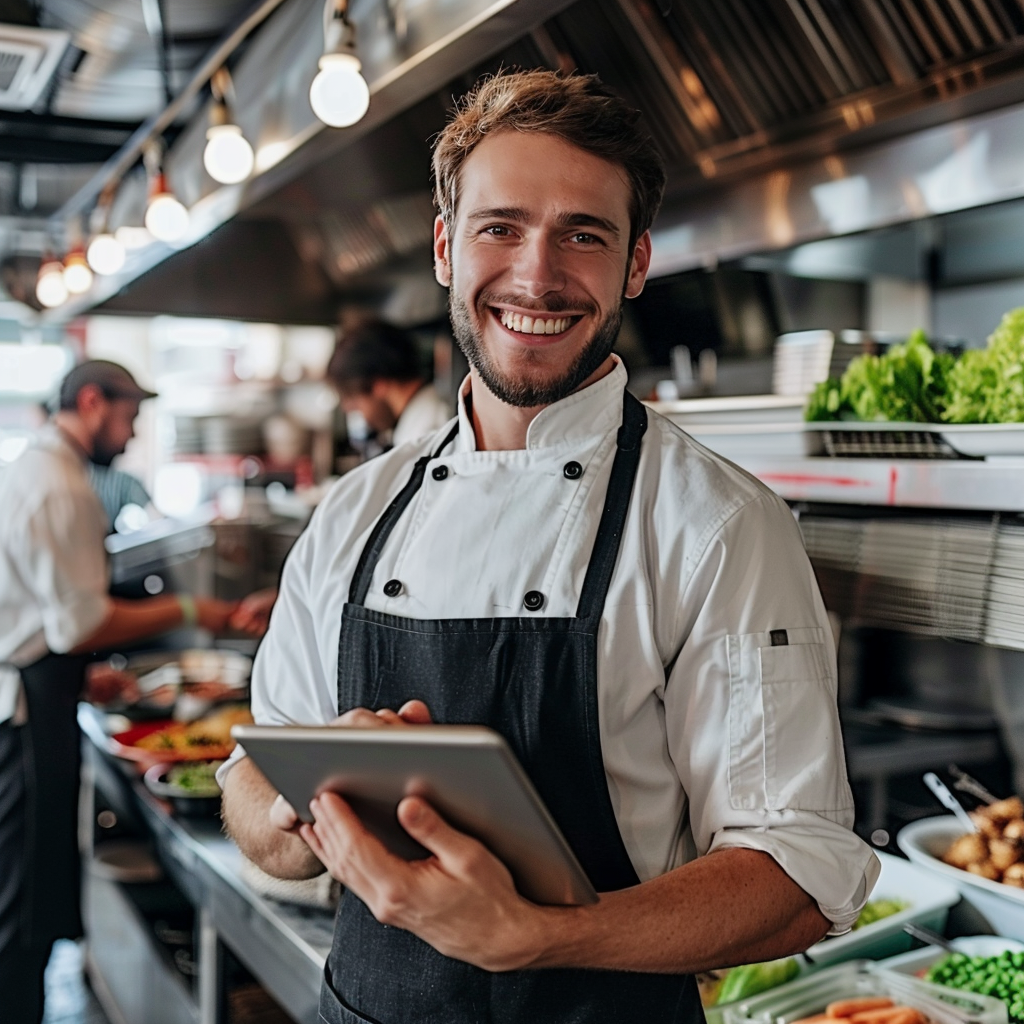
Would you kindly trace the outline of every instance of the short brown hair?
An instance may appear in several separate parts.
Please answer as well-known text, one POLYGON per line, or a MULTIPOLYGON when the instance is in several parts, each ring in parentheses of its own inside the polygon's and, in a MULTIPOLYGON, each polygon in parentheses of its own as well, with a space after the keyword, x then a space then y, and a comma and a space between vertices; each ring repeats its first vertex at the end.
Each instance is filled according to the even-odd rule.
POLYGON ((666 177, 663 162, 651 137, 642 124, 640 112, 609 91, 595 75, 565 74, 544 69, 513 73, 501 73, 482 79, 458 105, 447 126, 436 139, 433 152, 434 198, 439 213, 447 226, 453 223, 457 202, 461 167, 476 146, 487 136, 506 131, 548 133, 623 168, 630 179, 632 194, 630 204, 631 234, 630 247, 652 224, 663 197, 666 177))

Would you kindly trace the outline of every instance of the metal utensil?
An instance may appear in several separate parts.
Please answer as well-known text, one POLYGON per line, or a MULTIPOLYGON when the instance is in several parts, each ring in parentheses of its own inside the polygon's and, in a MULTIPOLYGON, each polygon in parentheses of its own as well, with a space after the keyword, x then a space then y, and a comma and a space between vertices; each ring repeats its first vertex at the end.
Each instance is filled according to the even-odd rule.
POLYGON ((936 945, 951 953, 958 952, 948 940, 929 929, 921 927, 912 923, 908 923, 903 926, 903 930, 912 936, 930 945, 936 945))
POLYGON ((923 781, 944 807, 953 813, 969 832, 974 832, 978 831, 977 827, 963 807, 954 795, 933 772, 924 773, 923 781))

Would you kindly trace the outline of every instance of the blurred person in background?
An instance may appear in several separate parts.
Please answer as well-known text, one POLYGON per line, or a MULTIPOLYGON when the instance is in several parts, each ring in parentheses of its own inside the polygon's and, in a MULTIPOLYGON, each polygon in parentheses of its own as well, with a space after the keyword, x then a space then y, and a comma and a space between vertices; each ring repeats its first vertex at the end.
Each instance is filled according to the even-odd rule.
MULTIPOLYGON (((0 475, 0 989, 5 1023, 34 1024, 42 1019, 44 971, 54 940, 82 936, 79 900, 80 870, 77 831, 80 749, 76 709, 85 688, 85 668, 90 653, 190 624, 222 632, 236 606, 232 603, 181 595, 164 595, 134 602, 111 598, 105 545, 109 519, 89 481, 88 464, 106 466, 126 448, 142 401, 154 397, 118 364, 94 359, 72 369, 61 384, 58 412, 38 432, 26 452, 0 475)), ((84 697, 104 702, 120 694, 99 684, 84 697)))
MULTIPOLYGON (((390 434, 390 445, 396 447, 430 434, 453 419, 452 411, 427 378, 415 341, 407 331, 382 321, 365 322, 346 332, 336 346, 326 372, 327 379, 337 392, 347 417, 361 417, 372 436, 379 440, 390 434)), ((231 622, 231 628, 262 636, 268 628, 270 615, 278 594, 276 587, 253 593, 243 601, 231 622)), ((379 454, 388 446, 382 445, 372 453, 379 454)))
POLYGON ((428 380, 415 341, 407 331, 382 321, 364 323, 345 333, 337 344, 327 369, 327 378, 337 391, 345 414, 361 414, 371 432, 379 436, 391 431, 391 445, 395 447, 433 432, 453 418, 453 411, 428 380))
POLYGON ((137 529, 159 514, 152 507, 152 499, 141 481, 132 474, 113 467, 90 462, 88 469, 90 482, 108 518, 108 532, 137 529), (128 510, 127 521, 121 515, 128 510))

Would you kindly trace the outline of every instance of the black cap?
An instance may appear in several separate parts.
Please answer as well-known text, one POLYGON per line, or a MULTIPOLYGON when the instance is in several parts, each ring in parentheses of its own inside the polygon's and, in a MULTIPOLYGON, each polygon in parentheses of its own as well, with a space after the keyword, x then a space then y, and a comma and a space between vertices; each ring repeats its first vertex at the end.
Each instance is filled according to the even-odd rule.
POLYGON ((105 360, 88 360, 74 367, 66 376, 61 384, 59 392, 59 409, 64 410, 72 410, 76 409, 78 394, 85 385, 96 385, 107 400, 120 399, 133 399, 139 401, 156 397, 156 393, 142 388, 135 380, 128 370, 116 363, 105 360))

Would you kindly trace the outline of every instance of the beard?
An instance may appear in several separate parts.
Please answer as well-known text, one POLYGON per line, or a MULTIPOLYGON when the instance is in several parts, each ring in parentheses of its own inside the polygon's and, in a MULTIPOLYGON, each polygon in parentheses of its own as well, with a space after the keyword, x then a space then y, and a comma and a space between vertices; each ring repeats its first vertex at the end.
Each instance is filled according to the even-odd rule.
POLYGON ((97 440, 94 444, 93 450, 89 457, 90 461, 97 466, 105 467, 109 467, 113 461, 121 452, 113 449, 112 447, 106 445, 101 441, 97 440))
MULTIPOLYGON (((543 376, 544 363, 538 353, 527 350, 522 353, 522 367, 516 373, 507 373, 500 369, 486 349, 469 307, 463 299, 450 287, 449 296, 449 312, 456 343, 487 387, 499 400, 513 407, 528 408, 552 404, 572 394, 601 366, 611 353, 620 328, 623 314, 623 299, 598 325, 593 335, 568 368, 557 377, 543 376)), ((515 296, 482 296, 479 305, 481 316, 490 316, 489 305, 503 303, 530 309, 530 304, 515 296)), ((567 300, 554 300, 545 304, 544 313, 556 313, 570 309, 578 312, 581 308, 579 302, 571 306, 567 300)), ((594 312, 594 307, 588 303, 582 306, 584 312, 594 312)))

